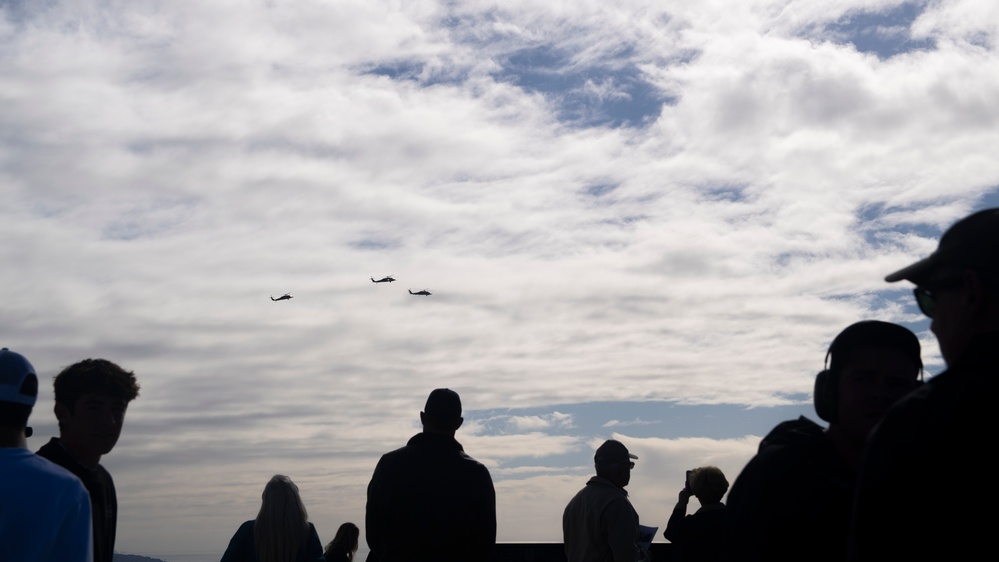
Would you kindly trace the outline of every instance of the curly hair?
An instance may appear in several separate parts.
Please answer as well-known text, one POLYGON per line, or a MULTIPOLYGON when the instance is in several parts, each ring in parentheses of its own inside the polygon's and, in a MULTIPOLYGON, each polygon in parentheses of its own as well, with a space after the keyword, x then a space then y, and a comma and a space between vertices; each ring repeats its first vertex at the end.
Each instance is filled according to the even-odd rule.
POLYGON ((720 502, 729 487, 729 483, 720 469, 713 466, 707 466, 694 469, 691 474, 690 481, 690 488, 692 493, 704 504, 712 504, 720 502))
POLYGON ((115 399, 123 400, 127 403, 139 396, 139 386, 136 381, 134 372, 125 370, 113 362, 103 359, 86 359, 64 368, 55 378, 54 383, 55 402, 65 405, 72 412, 76 403, 81 396, 90 393, 105 393, 115 399))

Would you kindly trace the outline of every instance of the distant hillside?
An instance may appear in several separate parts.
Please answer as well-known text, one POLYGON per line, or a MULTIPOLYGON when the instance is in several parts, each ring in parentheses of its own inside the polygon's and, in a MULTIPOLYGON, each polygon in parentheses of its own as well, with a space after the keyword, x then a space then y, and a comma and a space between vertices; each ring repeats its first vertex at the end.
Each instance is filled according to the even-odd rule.
POLYGON ((167 562, 160 559, 138 555, 115 552, 113 556, 113 562, 167 562))

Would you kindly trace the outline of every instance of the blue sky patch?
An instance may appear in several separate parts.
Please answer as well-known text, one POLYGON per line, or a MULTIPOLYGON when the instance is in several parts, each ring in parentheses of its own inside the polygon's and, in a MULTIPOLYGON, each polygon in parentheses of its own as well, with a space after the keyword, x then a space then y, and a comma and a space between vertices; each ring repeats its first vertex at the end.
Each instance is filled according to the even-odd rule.
POLYGON ((911 26, 926 8, 926 2, 922 1, 906 2, 883 11, 862 11, 849 13, 840 20, 830 25, 826 29, 838 38, 837 42, 853 44, 858 51, 877 55, 880 59, 887 59, 899 54, 920 50, 933 49, 936 43, 928 39, 912 39, 911 26))
POLYGON ((979 202, 975 207, 978 209, 994 208, 999 207, 999 186, 993 186, 990 190, 983 194, 979 202))
POLYGON ((557 116, 561 121, 584 126, 640 126, 657 118, 664 104, 675 103, 675 99, 662 93, 643 78, 641 71, 633 65, 625 64, 621 67, 577 67, 571 59, 571 55, 546 45, 522 50, 500 61, 503 70, 495 76, 498 80, 511 82, 527 91, 541 94, 555 107, 557 116))
POLYGON ((597 184, 587 187, 584 191, 585 194, 595 197, 600 197, 613 191, 619 187, 619 184, 597 184))
POLYGON ((373 251, 391 249, 395 248, 399 246, 398 242, 394 241, 370 239, 362 239, 349 242, 349 246, 354 249, 368 251, 373 251))

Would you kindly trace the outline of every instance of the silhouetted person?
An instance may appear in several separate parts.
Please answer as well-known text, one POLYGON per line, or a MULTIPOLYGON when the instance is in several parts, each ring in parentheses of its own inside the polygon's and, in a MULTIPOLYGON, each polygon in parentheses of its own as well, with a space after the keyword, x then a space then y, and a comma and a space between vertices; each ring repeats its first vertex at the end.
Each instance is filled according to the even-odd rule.
POLYGON ((114 484, 110 474, 98 462, 114 448, 121 432, 128 403, 138 396, 139 388, 133 372, 126 371, 112 362, 102 359, 86 359, 65 368, 54 380, 55 414, 58 420, 60 437, 52 439, 36 453, 65 468, 80 478, 90 494, 94 537, 94 562, 112 562, 117 524, 117 499, 114 484))
POLYGON ((726 538, 723 548, 723 561, 842 561, 846 555, 855 482, 866 438, 893 403, 915 387, 921 367, 920 346, 915 335, 904 327, 880 321, 863 321, 849 326, 834 339, 826 357, 828 368, 816 377, 814 397, 816 412, 830 424, 826 430, 805 417, 781 423, 762 440, 758 454, 750 461, 736 480, 728 497, 726 538))
POLYGON ((232 538, 220 562, 306 562, 323 560, 322 546, 314 525, 308 521, 307 511, 300 497, 298 488, 288 476, 274 475, 263 489, 261 508, 256 518, 242 524, 232 538))
POLYGON ((63 468, 30 452, 27 448, 26 438, 30 433, 27 422, 37 398, 39 381, 32 365, 21 355, 4 348, 0 351, 0 560, 23 562, 90 562, 93 558, 90 502, 88 493, 78 478, 63 468))
POLYGON ((628 494, 624 489, 629 483, 636 456, 630 453, 623 444, 615 440, 607 440, 597 450, 594 457, 596 474, 570 501, 563 512, 563 538, 567 562, 634 562, 648 560, 647 555, 637 545, 639 533, 639 517, 628 499, 628 494))
POLYGON ((931 329, 936 336, 948 369, 898 403, 875 431, 869 443, 858 487, 853 540, 854 560, 970 560, 984 558, 993 550, 994 520, 991 510, 996 504, 996 487, 990 482, 963 482, 967 467, 985 468, 994 464, 995 408, 999 375, 999 209, 987 209, 960 220, 944 234, 934 254, 885 278, 889 283, 905 279, 916 284, 915 295, 920 309, 932 319, 931 329))
POLYGON ((725 506, 721 500, 730 485, 721 470, 713 466, 696 468, 691 472, 687 483, 679 493, 678 500, 663 534, 674 546, 674 560, 681 562, 716 562, 720 560, 722 539, 725 527, 725 506), (686 515, 687 507, 691 495, 696 496, 701 506, 694 514, 686 515))
POLYGON ((354 523, 346 522, 339 527, 334 538, 326 547, 324 554, 326 562, 352 562, 359 545, 359 529, 354 523))
POLYGON ((368 487, 366 513, 366 538, 371 551, 368 561, 439 561, 472 562, 490 560, 495 543, 496 530, 495 491, 487 468, 466 454, 453 436, 463 422, 459 395, 450 389, 436 389, 428 397, 424 411, 419 414, 424 431, 411 438, 405 447, 383 455, 377 465, 368 487))

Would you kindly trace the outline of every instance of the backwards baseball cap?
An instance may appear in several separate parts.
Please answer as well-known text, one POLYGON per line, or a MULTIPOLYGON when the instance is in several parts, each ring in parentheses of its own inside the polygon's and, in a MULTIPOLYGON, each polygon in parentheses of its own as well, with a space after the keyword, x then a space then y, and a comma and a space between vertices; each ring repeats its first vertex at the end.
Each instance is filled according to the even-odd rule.
POLYGON ((977 212, 959 221, 944 233, 940 240, 937 250, 927 257, 885 277, 886 282, 895 282, 905 279, 919 285, 925 284, 935 273, 945 267, 952 267, 979 271, 999 273, 999 254, 996 250, 999 245, 999 208, 992 208, 977 212))
POLYGON ((457 421, 461 416, 461 404, 459 395, 453 390, 446 388, 441 388, 431 391, 424 408, 424 413, 438 421, 447 423, 457 421))
POLYGON ((594 456, 594 464, 603 466, 627 462, 631 459, 639 459, 636 455, 630 453, 624 444, 616 440, 607 440, 598 448, 594 456))
POLYGON ((0 353, 0 402, 10 402, 33 407, 36 401, 38 393, 38 380, 34 369, 30 362, 23 356, 6 348, 1 348, 0 353))
POLYGON ((850 325, 837 335, 830 346, 828 353, 830 360, 830 369, 835 370, 840 368, 847 355, 856 348, 865 346, 879 348, 896 349, 913 362, 918 368, 922 369, 921 352, 921 347, 917 337, 912 331, 900 325, 876 320, 865 320, 850 325))

